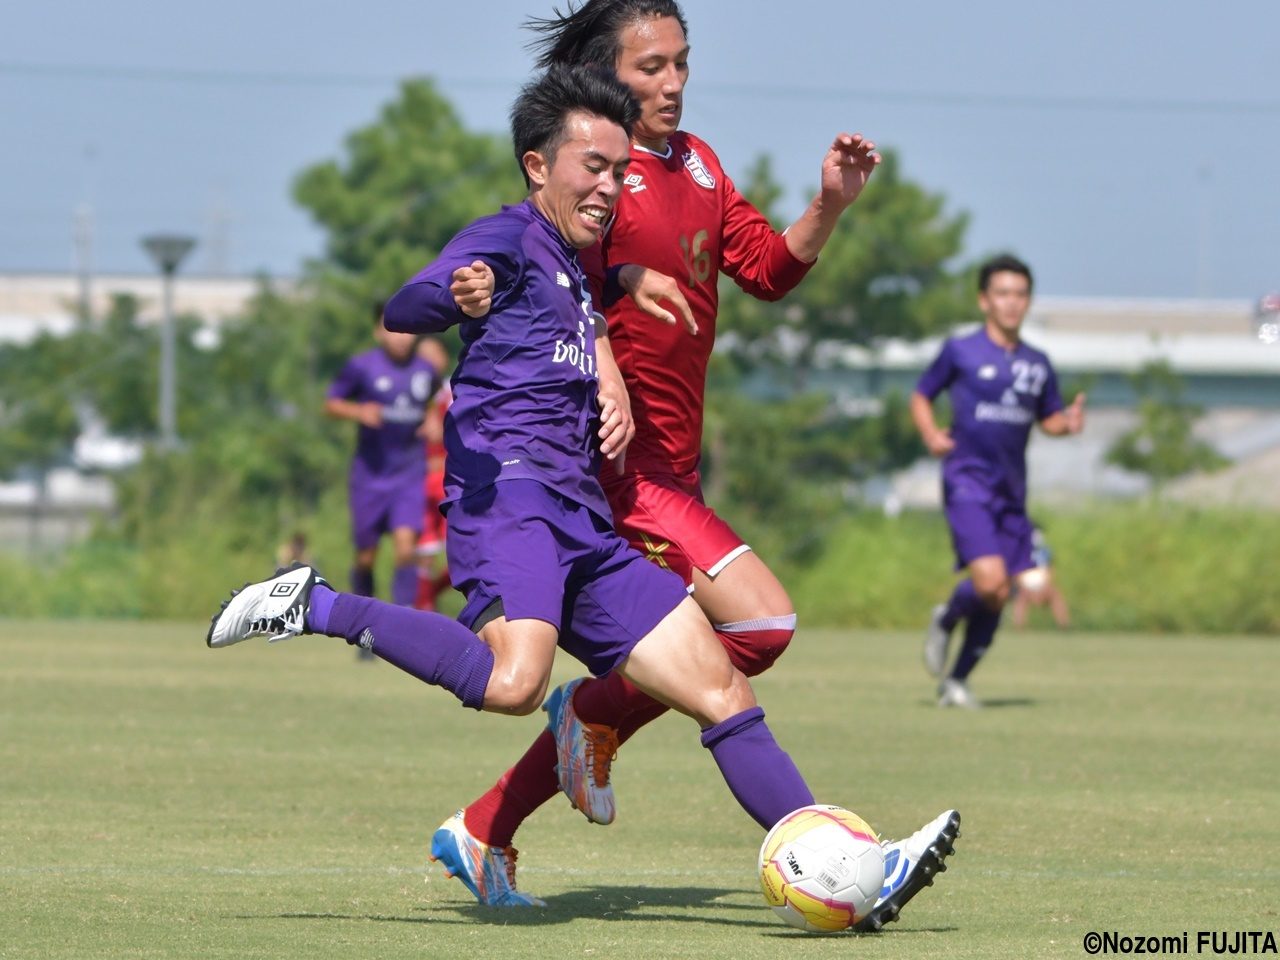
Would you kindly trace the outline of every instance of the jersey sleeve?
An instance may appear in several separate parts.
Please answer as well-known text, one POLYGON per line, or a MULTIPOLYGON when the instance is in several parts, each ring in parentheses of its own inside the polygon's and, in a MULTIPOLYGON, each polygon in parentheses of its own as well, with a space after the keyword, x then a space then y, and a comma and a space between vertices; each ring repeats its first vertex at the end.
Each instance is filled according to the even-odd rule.
POLYGON ((518 285, 523 272, 524 258, 517 239, 496 229, 484 219, 467 227, 446 244, 439 257, 403 286, 387 303, 384 312, 384 324, 389 331, 411 333, 439 333, 458 323, 471 319, 458 308, 449 289, 454 271, 480 260, 494 271, 495 285, 490 312, 498 310, 518 285))
POLYGON ((798 285, 813 265, 799 260, 790 251, 783 235, 777 232, 765 216, 740 194, 729 177, 723 177, 723 237, 720 268, 747 293, 761 300, 776 301, 798 285))
POLYGON ((956 370, 954 353, 953 340, 947 339, 938 355, 920 377, 915 388, 916 392, 931 400, 948 387, 954 379, 956 370))
POLYGON ((361 368, 356 359, 352 357, 342 368, 327 389, 326 397, 330 399, 339 399, 350 400, 358 397, 362 392, 363 380, 361 368))
POLYGON ((1046 357, 1045 360, 1046 378, 1043 390, 1040 394, 1036 420, 1041 421, 1064 409, 1064 405, 1061 395, 1056 372, 1046 357))

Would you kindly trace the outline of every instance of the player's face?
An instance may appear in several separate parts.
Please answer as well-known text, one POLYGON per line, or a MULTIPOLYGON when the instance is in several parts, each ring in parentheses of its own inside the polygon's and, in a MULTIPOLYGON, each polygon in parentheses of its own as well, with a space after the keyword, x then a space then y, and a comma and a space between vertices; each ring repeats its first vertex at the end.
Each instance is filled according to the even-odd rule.
POLYGON ((388 331, 380 322, 375 328, 375 338, 384 351, 395 361, 402 362, 410 358, 414 354, 417 338, 414 334, 388 331))
POLYGON ((681 115, 683 90, 688 78, 689 47, 678 20, 672 17, 639 19, 626 27, 619 38, 621 47, 616 65, 617 77, 630 88, 641 106, 641 115, 633 130, 633 139, 642 146, 659 151, 666 149, 666 139, 678 129, 681 115))
POLYGON ((1016 338, 1030 305, 1030 284, 1026 277, 1019 273, 1008 271, 998 271, 989 278, 987 289, 979 294, 979 305, 989 324, 993 324, 1006 337, 1016 338))
POLYGON ((589 247, 600 238, 604 225, 616 202, 630 157, 628 140, 623 127, 604 118, 579 112, 571 115, 566 125, 568 135, 549 164, 539 153, 531 151, 525 155, 524 162, 531 181, 531 201, 558 230, 565 240, 578 249, 589 247))

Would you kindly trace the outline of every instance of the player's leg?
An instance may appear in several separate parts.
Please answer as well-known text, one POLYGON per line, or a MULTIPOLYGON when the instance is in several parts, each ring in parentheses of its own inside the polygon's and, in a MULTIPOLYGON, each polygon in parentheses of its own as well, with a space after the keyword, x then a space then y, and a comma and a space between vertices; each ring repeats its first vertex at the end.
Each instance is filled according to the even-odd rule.
MULTIPOLYGON (((726 522, 704 503, 696 473, 684 477, 638 475, 610 485, 610 499, 619 533, 648 560, 681 576, 710 621, 734 666, 750 677, 767 670, 787 646, 795 630, 795 614, 785 590, 770 570, 726 522)), ((595 758, 595 782, 586 788, 571 782, 563 763, 560 768, 561 788, 592 822, 611 823, 617 809, 609 779, 613 751, 666 709, 620 674, 613 673, 601 678, 583 680, 554 692, 548 711, 560 736, 578 736, 583 742, 576 745, 560 742, 558 750, 583 750, 595 758), (561 704, 575 716, 560 717, 561 704)))
MULTIPOLYGON (((225 647, 260 635, 276 640, 308 633, 336 637, 367 650, 425 682, 449 689, 467 706, 482 710, 495 662, 493 651, 467 627, 447 617, 400 607, 371 598, 335 592, 309 566, 298 565, 267 580, 247 585, 233 596, 213 618, 207 638, 209 647, 225 647)), ((504 701, 491 708, 501 710, 510 705, 504 701)))
POLYGON ((680 580, 648 563, 621 542, 611 564, 602 565, 602 575, 582 587, 574 609, 574 633, 604 645, 619 628, 636 635, 652 617, 652 612, 666 606, 670 611, 635 640, 617 670, 653 698, 694 718, 702 729, 702 743, 710 750, 734 796, 746 812, 766 829, 790 811, 813 802, 809 789, 790 759, 774 741, 747 678, 733 666, 698 605, 685 595, 680 580))
POLYGON ((416 553, 417 542, 423 528, 425 505, 424 479, 420 476, 411 475, 396 484, 390 495, 386 521, 391 535, 394 553, 394 569, 391 592, 392 603, 413 607, 418 585, 418 571, 416 553))
POLYGON ((968 689, 968 677, 992 645, 1000 621, 1004 598, 1008 597, 1009 581, 1004 557, 999 555, 976 557, 969 565, 970 580, 980 600, 966 617, 963 642, 954 662, 939 688, 939 706, 977 707, 981 705, 968 689), (991 602, 999 604, 993 610, 991 602))
POLYGON ((535 710, 545 692, 560 623, 566 571, 558 552, 558 519, 543 510, 546 488, 532 481, 508 481, 456 504, 449 534, 450 550, 462 575, 460 586, 470 599, 459 620, 334 591, 305 565, 239 591, 214 618, 208 637, 209 646, 224 646, 262 635, 278 638, 309 632, 344 638, 428 683, 450 689, 466 705, 495 712, 522 714, 535 710), (473 632, 471 624, 483 627, 483 641, 473 632))
POLYGON ((397 526, 392 529, 391 536, 395 560, 391 591, 392 603, 413 607, 417 592, 419 578, 416 551, 419 529, 407 526, 397 526))
MULTIPOLYGON (((946 603, 933 608, 926 632, 923 653, 924 664, 929 673, 945 681, 950 639, 957 626, 981 612, 984 601, 974 576, 975 562, 980 573, 985 569, 981 561, 987 557, 997 557, 1002 553, 995 515, 987 504, 968 501, 946 503, 945 512, 956 560, 956 569, 965 570, 968 575, 957 582, 946 603)), ((989 585, 984 578, 982 584, 985 589, 989 585)))
POLYGON ((349 487, 349 505, 354 556, 349 575, 350 589, 353 595, 371 597, 375 595, 374 571, 381 537, 386 532, 387 506, 385 498, 376 486, 352 476, 349 487))

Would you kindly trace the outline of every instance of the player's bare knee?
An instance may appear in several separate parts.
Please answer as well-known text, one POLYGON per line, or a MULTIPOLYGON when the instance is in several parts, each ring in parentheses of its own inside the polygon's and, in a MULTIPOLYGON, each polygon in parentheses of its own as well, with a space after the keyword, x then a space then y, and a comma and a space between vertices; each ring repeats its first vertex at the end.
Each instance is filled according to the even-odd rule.
POLYGON ((500 672, 496 670, 491 676, 485 692, 484 707, 486 711, 518 716, 525 716, 534 713, 542 703, 546 690, 546 683, 545 679, 518 672, 500 672))

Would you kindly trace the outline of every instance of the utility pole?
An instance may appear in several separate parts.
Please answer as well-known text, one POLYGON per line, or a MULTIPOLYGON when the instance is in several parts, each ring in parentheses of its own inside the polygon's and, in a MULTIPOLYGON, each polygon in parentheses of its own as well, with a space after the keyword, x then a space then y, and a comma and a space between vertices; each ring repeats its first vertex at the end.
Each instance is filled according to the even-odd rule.
POLYGON ((174 276, 181 262, 196 244, 193 238, 177 235, 152 235, 142 239, 142 244, 161 272, 163 291, 163 316, 161 332, 161 344, 158 422, 159 426, 159 442, 162 449, 173 450, 178 446, 176 423, 176 348, 174 322, 173 295, 174 276))

